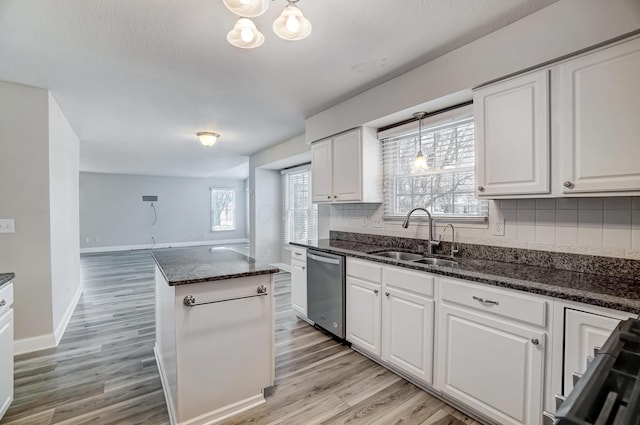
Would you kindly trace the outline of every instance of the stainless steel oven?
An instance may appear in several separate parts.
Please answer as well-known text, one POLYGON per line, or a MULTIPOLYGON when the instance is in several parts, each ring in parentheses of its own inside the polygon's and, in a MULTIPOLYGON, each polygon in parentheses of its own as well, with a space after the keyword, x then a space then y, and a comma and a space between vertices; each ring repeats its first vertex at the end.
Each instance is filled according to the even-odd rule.
POLYGON ((346 336, 345 323, 345 258, 346 257, 307 249, 307 298, 308 318, 320 327, 342 339, 346 336))

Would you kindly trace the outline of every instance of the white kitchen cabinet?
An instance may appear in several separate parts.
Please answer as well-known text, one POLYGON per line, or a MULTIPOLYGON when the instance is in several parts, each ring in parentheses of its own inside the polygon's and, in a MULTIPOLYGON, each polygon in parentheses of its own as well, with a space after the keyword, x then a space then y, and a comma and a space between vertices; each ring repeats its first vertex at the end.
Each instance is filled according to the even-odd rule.
POLYGON ((306 320, 308 315, 307 308, 307 280, 306 257, 306 249, 299 247, 291 247, 291 294, 292 308, 296 311, 297 315, 306 320))
POLYGON ((356 278, 357 277, 347 276, 346 283, 346 339, 361 349, 379 357, 381 354, 381 305, 380 298, 381 284, 356 278))
POLYGON ((474 106, 476 167, 476 196, 481 197, 490 197, 506 195, 537 194, 548 194, 550 189, 549 88, 549 70, 545 69, 506 80, 475 90, 473 95, 474 106))
POLYGON ((5 414, 13 400, 14 388, 14 369, 13 365, 14 349, 13 312, 12 306, 13 302, 13 291, 12 282, 4 285, 0 291, 0 419, 5 414))
POLYGON ((502 424, 539 425, 542 420, 544 393, 545 360, 548 336, 547 302, 544 298, 460 280, 439 277, 438 327, 437 348, 437 388, 449 396, 502 424))
POLYGON ((311 147, 312 159, 312 201, 317 203, 324 202, 382 202, 382 154, 381 144, 377 139, 374 129, 362 127, 313 143, 311 147))
POLYGON ((562 124, 559 137, 562 145, 562 189, 565 194, 598 193, 613 195, 617 192, 640 192, 640 144, 637 139, 640 132, 640 122, 638 116, 640 102, 640 38, 632 40, 564 62, 559 68, 560 90, 559 120, 562 124))

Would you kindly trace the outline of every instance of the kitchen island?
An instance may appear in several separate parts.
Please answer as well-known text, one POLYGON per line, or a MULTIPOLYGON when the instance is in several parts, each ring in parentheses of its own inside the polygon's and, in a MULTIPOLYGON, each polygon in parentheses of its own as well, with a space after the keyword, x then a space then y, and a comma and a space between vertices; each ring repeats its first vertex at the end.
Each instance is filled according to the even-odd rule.
POLYGON ((263 389, 273 385, 275 372, 273 274, 280 271, 275 267, 258 263, 253 259, 228 248, 206 247, 154 250, 153 254, 156 264, 156 336, 155 353, 172 424, 204 425, 216 423, 264 402, 263 389))

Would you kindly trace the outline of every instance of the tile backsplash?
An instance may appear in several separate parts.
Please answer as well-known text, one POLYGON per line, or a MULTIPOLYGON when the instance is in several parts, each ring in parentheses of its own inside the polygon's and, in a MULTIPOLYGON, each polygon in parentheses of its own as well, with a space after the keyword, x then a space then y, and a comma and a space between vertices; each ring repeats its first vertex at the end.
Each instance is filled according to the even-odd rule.
MULTIPOLYGON (((634 259, 640 259, 640 197, 614 197, 610 198, 568 198, 546 199, 503 200, 489 201, 489 224, 454 223, 456 230, 456 241, 467 243, 531 249, 634 259), (494 225, 501 217, 505 220, 504 236, 493 235, 494 225)), ((413 219, 408 229, 403 229, 401 220, 383 220, 383 204, 333 204, 330 210, 330 230, 425 239, 429 236, 426 223, 413 219)), ((446 222, 436 222, 435 237, 439 237, 446 222)), ((449 229, 443 236, 443 240, 450 240, 451 235, 449 229)))

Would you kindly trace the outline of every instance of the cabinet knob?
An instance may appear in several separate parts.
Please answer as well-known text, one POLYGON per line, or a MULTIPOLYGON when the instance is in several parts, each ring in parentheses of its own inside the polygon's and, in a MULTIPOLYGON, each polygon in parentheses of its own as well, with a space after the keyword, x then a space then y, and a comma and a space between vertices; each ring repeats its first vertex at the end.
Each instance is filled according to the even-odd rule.
POLYGON ((480 192, 484 192, 485 190, 486 189, 482 186, 478 186, 477 190, 480 192))
POLYGON ((267 289, 265 285, 259 285, 257 288, 257 293, 259 294, 263 294, 267 292, 267 289))
POLYGON ((334 198, 337 198, 339 196, 335 195, 334 194, 334 198))
POLYGON ((375 289, 373 290, 374 294, 378 294, 379 292, 379 290, 377 289, 375 289))
POLYGON ((390 292, 386 291, 388 292, 385 292, 385 296, 389 297, 390 296, 390 292))
POLYGON ((331 196, 329 195, 328 194, 327 199, 331 199, 331 196))
POLYGON ((570 181, 566 181, 563 183, 564 187, 568 188, 572 188, 573 187, 573 183, 570 181))
POLYGON ((0 302, 0 307, 1 307, 5 305, 6 305, 6 300, 4 299, 3 298, 0 302))
POLYGON ((531 341, 533 345, 537 345, 539 344, 539 340, 536 338, 532 338, 531 341))

